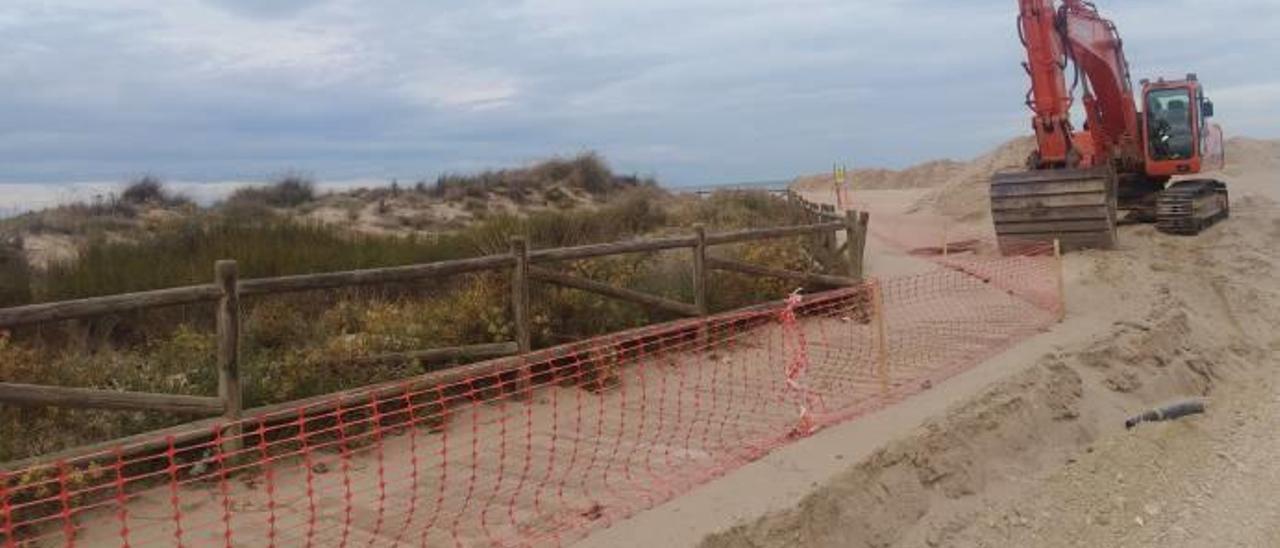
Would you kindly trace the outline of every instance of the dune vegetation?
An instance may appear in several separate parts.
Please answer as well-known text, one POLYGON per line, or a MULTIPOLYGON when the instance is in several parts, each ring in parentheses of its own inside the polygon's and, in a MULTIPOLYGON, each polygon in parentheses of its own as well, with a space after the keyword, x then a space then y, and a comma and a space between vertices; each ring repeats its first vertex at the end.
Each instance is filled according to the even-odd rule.
MULTIPOLYGON (((411 264, 508 252, 512 236, 524 236, 536 249, 689 233, 696 222, 716 231, 798 223, 805 218, 781 199, 762 192, 720 192, 705 198, 667 193, 650 180, 612 174, 600 158, 591 154, 567 160, 553 160, 522 169, 444 176, 434 183, 320 195, 308 179, 292 174, 270 185, 242 189, 222 203, 202 209, 171 193, 152 176, 124 188, 119 197, 24 215, 2 225, 11 243, 0 247, 0 306, 52 301, 211 282, 216 259, 236 259, 242 278, 250 278, 411 264), (359 202, 372 209, 417 201, 425 211, 469 200, 502 205, 472 215, 455 228, 426 232, 410 225, 397 232, 361 230, 347 223, 325 223, 311 215, 320 204, 359 202), (34 266, 23 256, 23 238, 71 237, 75 255, 34 266)), ((406 377, 449 364, 402 362, 354 365, 360 358, 394 352, 511 340, 508 274, 493 271, 441 281, 250 298, 243 302, 242 376, 247 407, 275 403, 406 377)), ((216 393, 212 306, 190 306, 21 328, 0 336, 0 381, 207 396, 216 393)), ((30 434, 0 438, 0 462, 190 420, 189 416, 0 406, 0 428, 30 434)), ((532 300, 534 347, 545 347, 631 327, 673 319, 672 315, 583 292, 535 284, 532 300)), ((557 268, 606 283, 692 303, 692 266, 687 250, 567 262, 557 268)), ((778 268, 809 270, 819 267, 814 244, 800 239, 718 247, 717 254, 778 268)), ((794 289, 785 281, 716 273, 709 298, 714 311, 782 297, 794 289)))

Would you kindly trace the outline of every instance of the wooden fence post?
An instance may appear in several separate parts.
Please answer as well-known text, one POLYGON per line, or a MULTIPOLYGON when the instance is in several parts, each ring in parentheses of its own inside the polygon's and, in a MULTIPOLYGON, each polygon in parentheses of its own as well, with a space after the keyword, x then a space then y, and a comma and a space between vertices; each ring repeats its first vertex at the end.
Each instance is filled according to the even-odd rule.
MULTIPOLYGON (((529 246, 525 238, 517 236, 511 239, 511 251, 516 260, 511 281, 512 291, 512 310, 516 341, 520 360, 524 362, 532 349, 531 336, 529 283, 530 271, 529 246)), ((514 381, 514 393, 518 398, 532 397, 532 371, 528 363, 522 363, 521 367, 516 372, 517 376, 514 381)))
POLYGON ((1056 287, 1058 300, 1058 321, 1061 322, 1065 320, 1066 310, 1064 265, 1061 248, 1061 244, 1059 239, 1055 239, 1053 247, 1055 266, 1056 287))
MULTIPOLYGON (((827 264, 826 261, 833 261, 838 258, 838 235, 839 229, 833 229, 828 232, 826 230, 819 235, 820 240, 819 242, 825 256, 823 262, 827 264)), ((817 219, 818 222, 829 222, 832 218, 836 218, 835 211, 835 206, 828 204, 820 204, 817 219)))
POLYGON ((837 268, 837 273, 839 273, 839 263, 841 262, 840 251, 839 234, 841 230, 840 228, 835 228, 826 234, 827 248, 828 255, 837 268))
POLYGON ((888 398, 890 390, 890 383, 888 365, 888 357, 887 336, 884 315, 883 295, 880 280, 872 280, 869 286, 871 293, 874 332, 877 357, 877 374, 881 385, 882 397, 888 398))
POLYGON ((846 242, 845 248, 848 267, 848 276, 861 281, 864 275, 864 257, 869 217, 869 213, 850 210, 846 212, 845 220, 846 242))
POLYGON ((511 283, 512 287, 512 310, 515 333, 515 338, 521 354, 528 354, 531 350, 531 328, 529 318, 529 253, 528 242, 522 237, 512 237, 511 242, 512 254, 516 260, 511 283))
POLYGON ((700 316, 706 316, 709 311, 707 288, 707 278, 706 263, 707 255, 706 230, 704 224, 697 224, 694 226, 696 241, 693 251, 693 259, 694 293, 695 305, 700 316))
MULTIPOLYGON (((220 260, 215 263, 215 273, 216 283, 222 293, 218 302, 216 323, 217 335, 218 394, 224 406, 223 417, 229 424, 239 421, 243 407, 242 392, 239 371, 240 316, 238 278, 238 264, 232 260, 220 260)), ((226 439, 221 448, 224 454, 236 452, 242 448, 241 428, 237 423, 225 429, 223 434, 226 439)))

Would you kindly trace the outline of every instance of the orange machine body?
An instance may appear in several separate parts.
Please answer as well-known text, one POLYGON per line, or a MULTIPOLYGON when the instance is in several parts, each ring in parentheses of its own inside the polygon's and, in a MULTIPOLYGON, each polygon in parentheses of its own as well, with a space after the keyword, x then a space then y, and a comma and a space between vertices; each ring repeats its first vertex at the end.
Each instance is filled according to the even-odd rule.
POLYGON ((1111 165, 1118 174, 1143 176, 1162 182, 1175 175, 1190 175, 1223 166, 1221 128, 1208 122, 1213 109, 1195 75, 1178 81, 1143 82, 1141 110, 1136 100, 1123 43, 1113 22, 1101 16, 1094 4, 1082 0, 1020 0, 1019 33, 1028 55, 1024 67, 1033 81, 1026 102, 1034 112, 1033 126, 1037 139, 1037 152, 1029 161, 1031 169, 1089 168, 1111 165), (1077 87, 1080 91, 1085 120, 1082 130, 1076 131, 1070 118, 1077 87), (1068 72, 1069 63, 1074 65, 1074 75, 1068 72))

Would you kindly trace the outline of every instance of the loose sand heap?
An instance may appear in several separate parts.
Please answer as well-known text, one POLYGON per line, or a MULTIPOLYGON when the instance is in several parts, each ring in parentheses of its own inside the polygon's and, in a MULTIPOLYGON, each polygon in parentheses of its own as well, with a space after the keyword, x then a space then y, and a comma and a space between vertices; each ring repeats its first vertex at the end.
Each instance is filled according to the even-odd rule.
MULTIPOLYGON (((924 197, 910 210, 942 214, 959 221, 981 220, 988 217, 986 187, 991 175, 999 171, 1020 168, 1034 147, 1034 138, 1026 137, 1010 141, 990 152, 967 162, 959 162, 950 160, 932 161, 902 170, 865 169, 850 171, 846 180, 856 197, 861 191, 910 190, 923 190, 924 197)), ((791 185, 795 190, 820 196, 832 192, 833 174, 802 176, 791 185)))
MULTIPOLYGON (((958 222, 986 222, 990 219, 989 208, 988 183, 992 174, 1002 171, 1022 169, 1035 146, 1034 138, 1024 137, 1009 141, 990 152, 966 162, 948 160, 932 161, 901 170, 869 169, 855 170, 848 173, 848 184, 855 196, 864 191, 919 191, 922 195, 908 211, 944 215, 958 222)), ((1251 193, 1251 187, 1266 185, 1268 176, 1273 184, 1277 182, 1280 166, 1280 141, 1234 138, 1226 143, 1227 168, 1223 172, 1209 175, 1245 185, 1240 189, 1251 193)), ((828 198, 834 183, 832 173, 799 177, 791 186, 795 190, 813 195, 815 200, 831 202, 828 198)))
MULTIPOLYGON (((1280 141, 1234 139, 1227 145, 1231 167, 1217 175, 1231 185, 1233 218, 1196 237, 1164 236, 1148 225, 1122 228, 1119 251, 1074 253, 1066 257, 1068 321, 982 366, 895 408, 827 431, 588 540, 587 545, 700 545, 705 547, 1018 546, 1280 546, 1280 391, 1280 333, 1273 328, 1280 318, 1280 141), (1192 397, 1210 401, 1207 415, 1124 430, 1124 419, 1157 405, 1192 397)), ((969 163, 935 162, 901 172, 854 172, 854 189, 880 188, 873 194, 913 193, 912 213, 944 214, 958 221, 987 224, 986 180, 995 170, 1020 166, 1031 142, 1021 138, 969 163)), ((818 199, 830 194, 830 179, 800 179, 797 187, 818 199)), ((873 254, 871 269, 899 259, 873 254)))

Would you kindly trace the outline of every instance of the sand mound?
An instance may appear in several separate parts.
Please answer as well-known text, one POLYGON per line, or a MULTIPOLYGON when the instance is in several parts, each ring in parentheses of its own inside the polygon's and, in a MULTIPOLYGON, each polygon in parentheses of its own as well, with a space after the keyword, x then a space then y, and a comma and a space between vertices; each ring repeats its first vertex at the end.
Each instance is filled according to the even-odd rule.
MULTIPOLYGON (((1139 409, 1156 402, 1190 395, 1209 396, 1220 383, 1240 376, 1257 351, 1231 351, 1219 343, 1219 328, 1194 318, 1188 303, 1173 298, 1141 319, 1116 323, 1105 337, 1078 351, 1043 356, 1033 367, 986 389, 980 396, 952 408, 945 417, 930 422, 909 437, 880 450, 811 493, 793 508, 775 513, 703 539, 702 548, 749 546, 762 548, 796 546, 818 547, 951 546, 972 535, 975 519, 994 500, 1016 496, 1045 468, 1055 468, 1114 431, 1126 416, 1125 409, 1139 409)), ((1018 527, 1020 518, 1015 515, 992 527, 1018 527)))
MULTIPOLYGON (((1119 251, 1074 253, 1067 257, 1068 321, 1046 337, 1056 341, 1051 352, 1027 357, 1031 367, 1013 374, 818 486, 797 504, 704 538, 703 548, 738 546, 1025 546, 1276 545, 1259 539, 1274 522, 1274 509, 1258 507, 1280 483, 1274 420, 1280 413, 1275 367, 1280 344, 1273 327, 1280 319, 1280 251, 1272 244, 1280 231, 1280 191, 1274 183, 1280 168, 1280 141, 1233 139, 1228 143, 1229 169, 1222 175, 1233 187, 1233 211, 1232 219, 1195 238, 1172 238, 1147 225, 1124 227, 1119 251), (1209 412, 1203 416, 1126 431, 1121 424, 1127 416, 1158 405, 1190 397, 1211 397, 1209 412), (1218 536, 1249 539, 1244 542, 1212 542, 1218 536), (1168 543, 1167 534, 1185 541, 1168 543)), ((933 189, 916 206, 963 216, 986 215, 986 177, 1004 167, 1016 168, 1032 143, 1020 139, 965 165, 947 184, 933 189)))
POLYGON ((965 164, 944 183, 917 202, 914 210, 944 215, 962 222, 986 219, 989 215, 989 182, 992 175, 1001 171, 1023 169, 1027 158, 1035 147, 1034 137, 1024 137, 1007 142, 994 150, 965 164))
MULTIPOLYGON (((962 223, 984 221, 989 218, 989 181, 992 175, 1001 171, 1022 169, 1035 146, 1034 137, 1023 137, 1009 141, 990 152, 967 162, 945 160, 929 162, 902 170, 865 169, 851 172, 849 179, 854 190, 928 189, 927 193, 907 210, 912 213, 924 213, 945 216, 962 223)), ((1227 169, 1216 175, 1230 182, 1235 181, 1252 183, 1263 182, 1260 178, 1274 178, 1280 171, 1280 140, 1265 140, 1237 137, 1226 142, 1227 169)), ((834 180, 831 174, 799 177, 792 186, 795 191, 812 193, 830 190, 834 180)))
MULTIPOLYGON (((937 186, 946 182, 954 172, 964 167, 966 163, 949 160, 938 160, 928 162, 902 170, 874 169, 858 169, 849 172, 847 180, 855 190, 880 190, 925 188, 937 186)), ((798 192, 829 190, 834 183, 834 176, 830 172, 826 174, 803 176, 794 181, 792 188, 798 192)))
POLYGON ((1280 170, 1280 140, 1263 140, 1247 138, 1232 138, 1226 142, 1226 159, 1227 165, 1221 175, 1228 180, 1239 179, 1267 178, 1271 181, 1276 181, 1280 170))
MULTIPOLYGON (((951 163, 955 171, 915 204, 913 211, 944 215, 962 222, 989 219, 989 181, 992 175, 1001 171, 1022 169, 1029 154, 1034 150, 1034 138, 1024 137, 1008 142, 989 153, 966 163, 951 163)), ((1228 181, 1272 177, 1280 170, 1280 141, 1243 138, 1233 138, 1226 143, 1227 169, 1215 175, 1228 181)))
MULTIPOLYGON (((850 172, 848 181, 854 190, 887 190, 929 189, 929 192, 909 211, 946 215, 962 222, 987 218, 987 182, 992 174, 1002 170, 1020 168, 1034 147, 1034 138, 1022 137, 1008 142, 988 153, 966 162, 943 160, 928 162, 902 170, 864 169, 850 172)), ((832 173, 800 177, 791 185, 794 191, 815 193, 829 190, 834 182, 832 173)))

